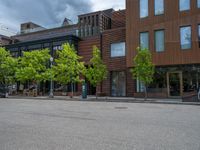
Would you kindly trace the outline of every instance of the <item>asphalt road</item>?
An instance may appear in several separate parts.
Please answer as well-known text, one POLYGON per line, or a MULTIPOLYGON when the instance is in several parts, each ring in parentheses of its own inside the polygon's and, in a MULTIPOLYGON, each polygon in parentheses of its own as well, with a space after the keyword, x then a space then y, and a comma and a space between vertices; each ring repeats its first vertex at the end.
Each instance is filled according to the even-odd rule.
POLYGON ((102 102, 84 102, 54 101, 22 100, 0 99, 0 150, 200 150, 200 106, 156 104, 112 103, 102 102))

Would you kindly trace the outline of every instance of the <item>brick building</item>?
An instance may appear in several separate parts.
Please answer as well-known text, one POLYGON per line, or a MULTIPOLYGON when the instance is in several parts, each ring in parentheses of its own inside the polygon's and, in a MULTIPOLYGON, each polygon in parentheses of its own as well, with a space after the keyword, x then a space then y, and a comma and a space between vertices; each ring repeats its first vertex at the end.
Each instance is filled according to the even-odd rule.
MULTIPOLYGON (((131 60, 135 56, 136 52, 135 50, 137 46, 148 48, 151 52, 153 57, 153 62, 156 66, 156 73, 154 82, 148 89, 150 96, 169 97, 184 97, 195 93, 197 88, 199 87, 200 79, 200 41, 200 0, 131 0, 126 0, 126 32, 127 56, 126 60, 128 68, 134 67, 131 60)), ((135 97, 136 96, 143 92, 142 84, 137 80, 136 85, 135 97)))
MULTIPOLYGON (((141 46, 150 50, 153 57, 153 62, 156 66, 155 81, 148 87, 149 97, 182 97, 194 94, 199 86, 200 76, 200 20, 200 0, 126 0, 126 9, 117 11, 111 9, 79 15, 77 24, 72 25, 68 23, 64 23, 61 27, 50 29, 46 29, 33 23, 26 23, 21 25, 21 34, 11 37, 16 40, 15 44, 6 46, 13 54, 20 55, 22 50, 30 50, 49 47, 53 56, 55 50, 60 49, 61 44, 67 41, 75 45, 79 55, 83 57, 83 60, 87 65, 92 55, 92 48, 94 44, 102 51, 102 58, 109 71, 107 79, 98 87, 98 93, 103 93, 109 96, 132 96, 139 97, 143 95, 143 84, 137 80, 133 80, 130 71, 133 66, 132 62, 133 58, 136 54, 136 47, 141 46)), ((93 94, 97 91, 88 83, 88 94, 93 94)), ((81 87, 77 85, 76 91, 81 92, 81 87)))

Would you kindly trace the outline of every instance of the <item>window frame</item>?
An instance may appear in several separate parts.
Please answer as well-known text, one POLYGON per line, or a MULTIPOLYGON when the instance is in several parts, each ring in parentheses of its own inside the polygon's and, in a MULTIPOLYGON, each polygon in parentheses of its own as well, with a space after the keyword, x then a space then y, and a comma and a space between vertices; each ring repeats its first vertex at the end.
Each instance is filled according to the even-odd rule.
POLYGON ((179 0, 179 5, 178 3, 179 7, 179 12, 181 12, 190 11, 191 9, 191 0, 189 0, 189 9, 187 9, 181 10, 180 4, 181 6, 181 0, 179 0))
POLYGON ((192 26, 190 25, 183 25, 185 26, 180 26, 179 29, 179 41, 180 49, 183 50, 188 50, 192 49, 192 26), (190 48, 186 48, 184 49, 182 48, 181 37, 182 37, 181 34, 181 28, 187 28, 185 27, 190 27, 191 37, 190 44, 191 44, 190 48))
POLYGON ((144 33, 148 33, 148 48, 145 49, 151 50, 150 49, 150 32, 149 31, 145 31, 143 32, 139 32, 139 46, 142 50, 143 48, 141 45, 141 34, 144 33))
POLYGON ((155 50, 157 53, 161 53, 165 51, 165 29, 156 29, 158 30, 154 30, 154 46, 155 50), (164 49, 161 51, 157 51, 156 46, 156 32, 160 32, 158 31, 163 31, 164 37, 163 35, 164 39, 163 38, 164 42, 163 41, 164 47, 163 45, 164 49))
POLYGON ((160 16, 165 14, 165 0, 163 0, 163 13, 160 14, 156 14, 156 0, 154 0, 154 16, 160 16))
POLYGON ((118 41, 120 42, 116 42, 110 43, 110 58, 117 58, 122 57, 126 57, 126 42, 124 41, 118 41), (124 49, 125 51, 123 56, 112 56, 112 45, 115 44, 119 44, 120 43, 124 43, 125 47, 124 49))
POLYGON ((148 11, 147 9, 147 15, 143 17, 141 15, 141 1, 143 0, 139 0, 139 8, 138 6, 139 10, 139 18, 142 19, 149 17, 149 0, 147 0, 147 7, 148 11))
POLYGON ((196 5, 199 10, 200 8, 200 0, 196 0, 196 5))

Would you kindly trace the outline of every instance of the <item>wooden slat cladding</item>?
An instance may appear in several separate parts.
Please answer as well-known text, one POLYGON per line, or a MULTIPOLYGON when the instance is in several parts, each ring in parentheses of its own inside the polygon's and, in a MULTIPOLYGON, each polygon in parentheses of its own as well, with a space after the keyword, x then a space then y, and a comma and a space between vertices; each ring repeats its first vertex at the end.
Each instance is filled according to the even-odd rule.
POLYGON ((102 39, 102 49, 103 59, 107 66, 109 70, 120 70, 124 68, 126 68, 126 59, 125 57, 121 57, 111 58, 111 44, 113 43, 124 42, 126 41, 125 36, 126 31, 125 28, 117 28, 119 29, 114 29, 103 32, 102 39))
POLYGON ((102 52, 103 60, 107 67, 109 72, 106 80, 103 81, 102 92, 105 93, 107 94, 105 95, 111 95, 111 75, 112 71, 124 71, 126 72, 127 80, 127 85, 126 83, 127 89, 127 96, 133 96, 134 82, 130 77, 130 73, 126 66, 126 57, 121 57, 111 58, 111 45, 112 43, 125 42, 126 40, 126 35, 125 37, 126 32, 125 28, 116 28, 118 29, 113 29, 103 32, 102 39, 102 52))
POLYGON ((94 45, 98 47, 99 49, 100 47, 100 36, 94 36, 96 37, 91 37, 82 39, 79 43, 78 46, 78 54, 82 57, 83 57, 82 61, 84 61, 87 65, 89 62, 89 61, 92 57, 92 53, 93 47, 94 45))
POLYGON ((168 65, 191 64, 200 63, 200 50, 198 40, 198 24, 200 24, 200 9, 197 8, 196 0, 191 0, 191 8, 189 11, 179 12, 179 0, 165 0, 165 10, 164 15, 156 16, 154 14, 154 0, 149 0, 149 17, 142 19, 139 18, 139 0, 126 0, 126 4, 127 8, 126 13, 126 17, 127 25, 126 23, 127 34, 126 34, 128 54, 127 57, 127 66, 132 68, 132 59, 135 55, 135 50, 139 45, 139 33, 148 31, 149 33, 150 50, 153 56, 153 61, 157 66, 168 65), (181 50, 180 45, 180 26, 188 26, 189 24, 192 28, 192 48, 188 50, 181 50), (154 42, 154 30, 165 29, 165 52, 156 52, 154 42))
POLYGON ((126 23, 126 11, 124 10, 120 10, 118 11, 114 11, 112 14, 112 30, 114 28, 125 27, 126 23))

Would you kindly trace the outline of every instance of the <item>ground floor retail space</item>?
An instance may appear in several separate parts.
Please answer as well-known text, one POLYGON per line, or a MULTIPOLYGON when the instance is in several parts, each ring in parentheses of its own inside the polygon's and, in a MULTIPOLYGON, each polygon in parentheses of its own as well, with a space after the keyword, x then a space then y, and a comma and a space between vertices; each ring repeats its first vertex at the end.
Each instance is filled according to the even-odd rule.
MULTIPOLYGON (((153 82, 147 88, 148 93, 148 97, 157 98, 181 98, 186 97, 197 96, 197 92, 200 86, 200 65, 195 64, 193 65, 184 65, 174 66, 156 67, 156 72, 154 76, 153 82)), ((124 97, 144 97, 144 84, 140 81, 136 79, 133 79, 132 75, 129 69, 109 71, 107 79, 105 80, 96 88, 87 81, 87 95, 95 95, 96 93, 101 96, 124 97)), ((76 95, 81 95, 82 91, 82 84, 76 83, 66 85, 62 85, 58 83, 54 82, 53 85, 53 90, 55 95, 68 95, 73 92, 76 95)), ((18 92, 25 94, 32 90, 37 88, 39 95, 48 95, 50 90, 50 82, 44 82, 46 83, 41 83, 37 85, 34 84, 36 83, 18 84, 14 88, 18 87, 18 92)))
MULTIPOLYGON (((200 85, 200 65, 195 64, 197 65, 184 65, 174 66, 160 67, 156 67, 156 72, 154 76, 153 83, 150 84, 147 89, 149 98, 150 97, 165 98, 180 98, 195 95, 197 95, 197 92, 200 85)), ((108 79, 102 84, 103 88, 103 92, 107 93, 107 95, 112 96, 123 97, 127 96, 140 97, 144 96, 144 84, 138 80, 137 79, 133 79, 129 68, 128 70, 114 71, 110 71, 108 79)))

